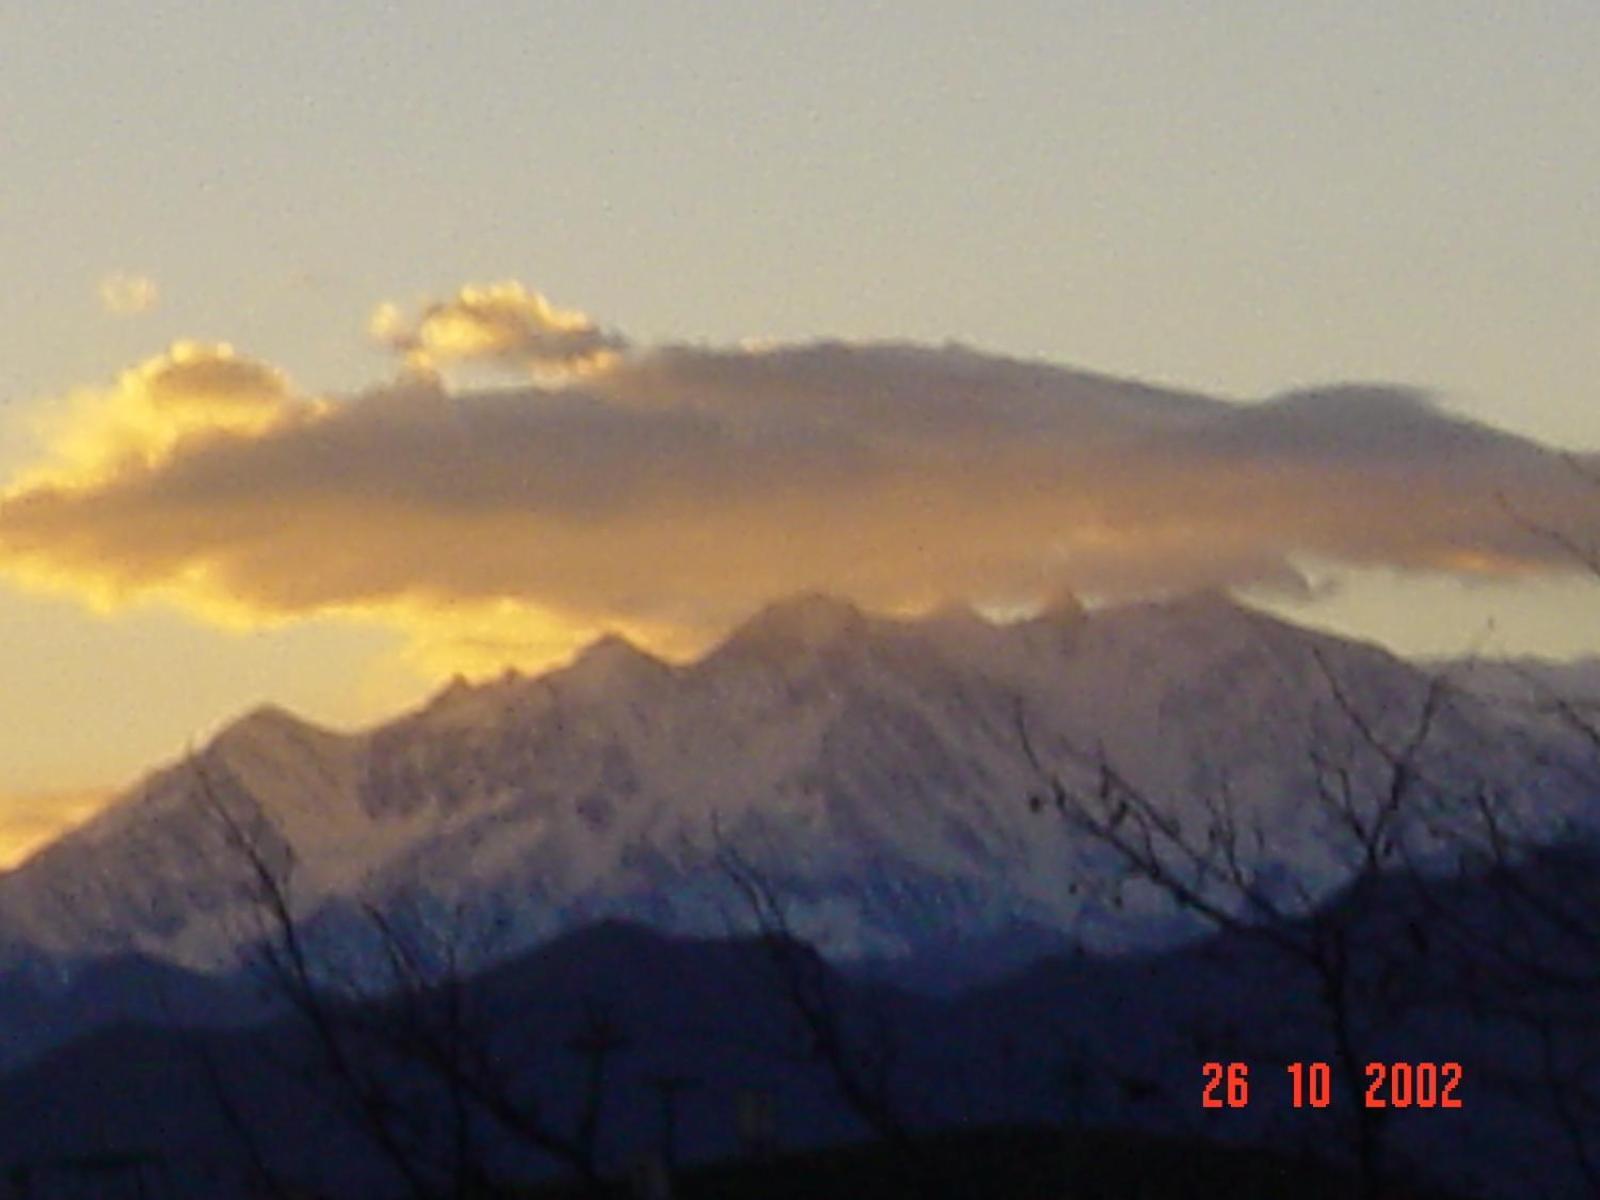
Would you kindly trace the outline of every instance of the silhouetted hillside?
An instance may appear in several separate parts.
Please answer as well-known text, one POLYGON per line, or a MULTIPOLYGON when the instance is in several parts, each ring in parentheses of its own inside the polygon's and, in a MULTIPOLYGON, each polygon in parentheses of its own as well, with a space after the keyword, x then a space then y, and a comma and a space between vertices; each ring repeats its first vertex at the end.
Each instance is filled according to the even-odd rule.
MULTIPOLYGON (((895 1116, 919 1145, 934 1131, 1047 1125, 1070 1132, 1108 1190, 1117 1187, 1116 1146, 1150 1175, 1148 1196, 1212 1194, 1159 1190, 1191 1176, 1175 1164, 1211 1162, 1237 1183, 1265 1164, 1315 1160, 1314 1176, 1345 1158, 1338 1120, 1349 1100, 1336 1085, 1330 1109, 1293 1108, 1285 1065, 1333 1054, 1307 981, 1256 934, 1218 936, 1178 951, 1124 958, 1056 957, 1004 982, 942 1000, 843 976, 797 945, 751 939, 678 939, 613 922, 578 931, 467 981, 460 995, 497 1067, 556 1129, 577 1123, 587 1063, 572 1047, 596 1011, 618 1033, 597 1141, 607 1171, 620 1171, 644 1153, 664 1153, 663 1080, 673 1080, 674 1156, 686 1163, 722 1162, 740 1156, 739 1107, 764 1096, 776 1150, 857 1143, 875 1134, 789 997, 798 971, 832 1010, 837 1058, 880 1065, 895 1116), (1209 1110, 1200 1106, 1206 1061, 1248 1062, 1252 1089, 1248 1108, 1209 1110), (1277 1147, 1286 1160, 1195 1151, 1194 1144, 1277 1147)), ((246 1137, 281 1174, 352 1196, 391 1190, 399 1180, 369 1142, 313 1037, 293 1018, 247 1031, 203 1033, 126 1024, 79 1041, 0 1079, 0 1129, 12 1164, 108 1150, 149 1152, 167 1162, 192 1195, 227 1195, 225 1181, 246 1179, 246 1137)), ((1486 987, 1469 987, 1470 938, 1505 937, 1502 881, 1492 874, 1443 886, 1399 878, 1361 899, 1372 935, 1355 970, 1400 972, 1389 984, 1404 1002, 1368 1030, 1384 1061, 1461 1062, 1463 1108, 1393 1110, 1387 1131, 1398 1176, 1430 1177, 1465 1194, 1510 1197, 1581 1195, 1559 1122, 1538 1091, 1536 1038, 1486 987)), ((382 1050, 382 1033, 403 1029, 416 996, 336 1012, 373 1075, 404 1103, 403 1125, 414 1149, 443 1143, 451 1109, 448 1089, 416 1059, 382 1050)), ((1587 904, 1600 877, 1600 858, 1574 849, 1524 864, 1521 874, 1587 904)), ((504 1178, 533 1179, 559 1169, 480 1117, 472 1123, 481 1160, 504 1178)), ((794 1169, 824 1190, 831 1172, 878 1172, 878 1151, 815 1155, 794 1169)), ((1016 1159, 1018 1172, 1055 1172, 1050 1134, 992 1134, 1032 1148, 1016 1159)), ((704 1195, 740 1195, 751 1177, 730 1168, 694 1176, 704 1195)), ((1520 987, 1517 1003, 1559 1011, 1563 990, 1520 987)), ((1032 1184, 995 1174, 997 1191, 940 1194, 1026 1195, 1032 1184)), ((1593 1055, 1600 1042, 1586 1034, 1567 1047, 1593 1055)), ((972 1148, 953 1156, 980 1163, 972 1148)))

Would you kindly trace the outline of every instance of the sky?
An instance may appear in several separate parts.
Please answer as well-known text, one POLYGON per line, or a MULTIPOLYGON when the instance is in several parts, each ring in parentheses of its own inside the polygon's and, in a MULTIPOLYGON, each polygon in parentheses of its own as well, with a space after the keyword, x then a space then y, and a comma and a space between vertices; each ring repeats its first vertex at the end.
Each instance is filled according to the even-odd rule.
POLYGON ((1530 524, 1585 541, 1600 499, 1563 458, 1600 451, 1600 8, 1591 3, 1259 3, 574 4, 0 3, 0 800, 0 863, 93 809, 97 798, 264 700, 349 728, 412 705, 450 675, 550 664, 608 628, 668 653, 687 654, 781 592, 824 587, 896 611, 955 597, 1005 609, 1067 585, 1107 600, 1192 586, 1229 585, 1295 619, 1382 641, 1403 653, 1600 654, 1600 588, 1530 524))

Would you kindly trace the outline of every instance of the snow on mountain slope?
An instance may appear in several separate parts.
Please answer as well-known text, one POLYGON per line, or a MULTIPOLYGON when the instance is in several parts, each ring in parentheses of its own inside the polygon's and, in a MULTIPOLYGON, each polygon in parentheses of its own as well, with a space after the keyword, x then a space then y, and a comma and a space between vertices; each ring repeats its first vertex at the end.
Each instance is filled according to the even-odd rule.
MULTIPOLYGON (((1211 594, 1093 613, 1065 602, 1028 621, 998 627, 957 609, 908 622, 867 615, 838 600, 809 595, 771 606, 697 663, 669 666, 615 637, 601 640, 560 671, 450 686, 420 710, 357 737, 326 733, 277 710, 260 710, 227 729, 196 758, 153 775, 113 808, 0 879, 0 959, 42 955, 63 960, 136 950, 207 968, 225 965, 260 923, 243 862, 217 805, 286 873, 298 912, 331 937, 359 926, 358 905, 375 902, 448 927, 494 931, 494 950, 510 951, 582 922, 618 915, 688 932, 719 933, 749 916, 721 861, 734 856, 780 891, 794 927, 840 957, 894 958, 943 944, 1043 927, 1101 945, 1140 945, 1172 936, 1174 914, 1137 892, 1116 908, 1083 878, 1105 867, 1105 853, 1027 802, 1044 784, 1024 751, 1018 722, 1048 768, 1077 783, 1091 779, 1100 755, 1193 828, 1209 797, 1233 796, 1253 867, 1327 891, 1348 868, 1321 804, 1311 749, 1346 765, 1358 795, 1381 786, 1381 769, 1328 685, 1394 744, 1410 733, 1429 687, 1426 675, 1374 647, 1307 632, 1211 594)), ((1556 811, 1572 792, 1561 744, 1528 745, 1529 732, 1473 697, 1455 697, 1438 717, 1425 758, 1429 777, 1443 787, 1517 789, 1531 807, 1556 811)))
POLYGON ((247 935, 256 911, 248 899, 249 864, 232 846, 227 824, 217 814, 220 805, 271 861, 284 861, 293 845, 298 875, 326 886, 345 847, 365 843, 369 824, 350 805, 357 759, 354 740, 309 726, 281 710, 265 708, 230 725, 198 758, 155 772, 97 818, 56 841, 0 879, 0 954, 25 948, 68 957, 146 950, 181 961, 211 964, 219 960, 218 941, 247 935))

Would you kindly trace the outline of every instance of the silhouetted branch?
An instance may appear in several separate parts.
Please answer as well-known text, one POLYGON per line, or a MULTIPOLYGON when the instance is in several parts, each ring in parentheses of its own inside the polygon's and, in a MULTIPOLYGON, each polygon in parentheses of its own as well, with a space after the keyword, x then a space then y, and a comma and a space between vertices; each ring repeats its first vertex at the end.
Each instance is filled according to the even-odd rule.
POLYGON ((761 942, 789 1006, 799 1020, 807 1039, 808 1058, 823 1065, 841 1099, 876 1135, 908 1153, 913 1141, 895 1098, 894 1077, 899 1054, 893 1030, 882 1012, 871 1014, 872 1027, 868 1038, 853 1032, 830 983, 832 977, 823 959, 792 931, 785 906, 768 880, 724 840, 717 828, 719 869, 740 893, 757 925, 761 942))

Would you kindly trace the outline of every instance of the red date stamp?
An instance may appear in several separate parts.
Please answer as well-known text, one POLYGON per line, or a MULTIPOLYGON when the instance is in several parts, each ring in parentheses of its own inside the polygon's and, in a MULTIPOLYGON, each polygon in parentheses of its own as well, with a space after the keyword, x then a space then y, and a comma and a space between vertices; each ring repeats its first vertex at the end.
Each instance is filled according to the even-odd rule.
MULTIPOLYGON (((1390 1062, 1370 1061, 1364 1067, 1365 1087, 1362 1102, 1366 1108, 1426 1108, 1459 1109, 1463 1104, 1457 1093, 1463 1080, 1463 1066, 1458 1062, 1390 1062)), ((1250 1102, 1250 1076, 1248 1063, 1214 1061, 1203 1064, 1202 1108, 1246 1108, 1250 1102)), ((1292 1107, 1327 1108, 1332 1101, 1333 1068, 1325 1061, 1289 1063, 1285 1068, 1292 1107)))

